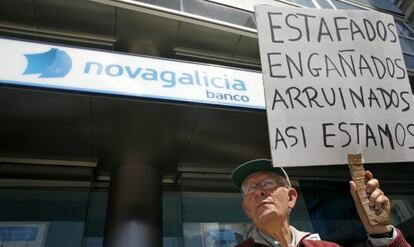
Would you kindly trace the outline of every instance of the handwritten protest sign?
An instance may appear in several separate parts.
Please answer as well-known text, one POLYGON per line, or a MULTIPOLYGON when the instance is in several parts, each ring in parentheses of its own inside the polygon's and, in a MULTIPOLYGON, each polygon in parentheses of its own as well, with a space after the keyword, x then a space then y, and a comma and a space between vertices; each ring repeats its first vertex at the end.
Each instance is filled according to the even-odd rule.
POLYGON ((276 165, 295 166, 342 164, 347 163, 347 153, 362 153, 365 163, 406 161, 414 160, 414 122, 413 99, 395 25, 392 16, 371 11, 317 10, 313 9, 283 8, 262 5, 255 7, 259 37, 259 43, 262 65, 272 157, 276 165))

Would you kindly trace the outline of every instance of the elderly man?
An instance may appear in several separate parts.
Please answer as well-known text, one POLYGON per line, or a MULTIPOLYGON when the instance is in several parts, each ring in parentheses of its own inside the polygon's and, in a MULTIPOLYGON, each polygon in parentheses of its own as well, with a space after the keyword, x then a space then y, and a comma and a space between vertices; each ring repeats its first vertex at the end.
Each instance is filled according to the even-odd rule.
MULTIPOLYGON (((232 174, 232 179, 236 186, 240 188, 243 194, 243 200, 242 207, 246 215, 253 220, 256 227, 249 239, 248 239, 236 246, 239 247, 263 247, 267 246, 272 247, 278 246, 285 247, 333 247, 338 245, 334 243, 320 240, 318 234, 312 234, 300 231, 289 225, 289 214, 291 210, 295 205, 298 194, 296 190, 292 188, 288 176, 282 167, 273 167, 270 160, 262 159, 258 159, 242 164, 235 169, 232 174)), ((369 237, 368 246, 378 246, 401 247, 410 246, 406 241, 400 231, 391 225, 383 226, 371 226, 364 212, 356 193, 356 187, 355 183, 350 181, 351 193, 353 197, 360 217, 367 232, 369 237)), ((374 179, 372 173, 366 171, 366 189, 369 200, 369 204, 378 215, 385 209, 389 214, 390 208, 390 201, 379 188, 379 184, 378 180, 374 179)))

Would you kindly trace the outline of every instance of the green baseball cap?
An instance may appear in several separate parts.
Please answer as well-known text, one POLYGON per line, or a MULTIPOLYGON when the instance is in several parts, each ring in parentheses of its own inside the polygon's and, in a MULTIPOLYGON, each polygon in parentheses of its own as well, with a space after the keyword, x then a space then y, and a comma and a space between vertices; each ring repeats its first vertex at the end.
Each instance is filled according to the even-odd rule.
POLYGON ((270 172, 275 173, 287 179, 288 183, 289 183, 289 187, 291 187, 290 179, 285 171, 282 167, 274 167, 270 159, 255 159, 242 164, 235 168, 232 173, 231 176, 233 182, 240 190, 244 180, 250 175, 257 172, 270 172))

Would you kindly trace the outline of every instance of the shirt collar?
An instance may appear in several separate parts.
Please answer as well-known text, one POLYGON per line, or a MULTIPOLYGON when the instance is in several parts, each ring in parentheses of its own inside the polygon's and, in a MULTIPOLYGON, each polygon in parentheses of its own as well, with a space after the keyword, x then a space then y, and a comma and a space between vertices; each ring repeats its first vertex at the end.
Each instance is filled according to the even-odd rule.
MULTIPOLYGON (((269 246, 274 247, 281 247, 281 245, 280 243, 269 236, 263 233, 261 233, 256 227, 256 230, 258 234, 269 246)), ((292 227, 290 227, 290 231, 292 240, 290 244, 290 247, 294 247, 297 245, 297 241, 296 234, 294 234, 292 227)))

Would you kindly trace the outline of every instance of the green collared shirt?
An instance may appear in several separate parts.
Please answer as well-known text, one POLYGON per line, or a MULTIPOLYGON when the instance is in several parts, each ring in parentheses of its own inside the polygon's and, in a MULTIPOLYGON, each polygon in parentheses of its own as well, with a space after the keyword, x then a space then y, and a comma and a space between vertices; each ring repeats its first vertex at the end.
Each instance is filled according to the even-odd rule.
MULTIPOLYGON (((267 244, 271 247, 281 247, 281 244, 277 241, 273 239, 267 235, 263 233, 261 233, 257 228, 256 230, 257 232, 267 244)), ((296 247, 297 243, 296 234, 295 235, 292 231, 292 229, 290 229, 291 235, 292 240, 289 246, 290 247, 296 247)))
MULTIPOLYGON (((256 226, 251 233, 247 235, 247 237, 251 237, 253 238, 255 242, 261 243, 265 245, 267 245, 271 247, 281 247, 280 243, 279 242, 264 234, 259 232, 259 231, 256 226)), ((298 230, 294 227, 290 225, 290 229, 292 240, 289 247, 296 247, 301 239, 305 237, 306 237, 306 239, 321 240, 320 239, 318 234, 310 234, 307 232, 303 232, 298 230)))

